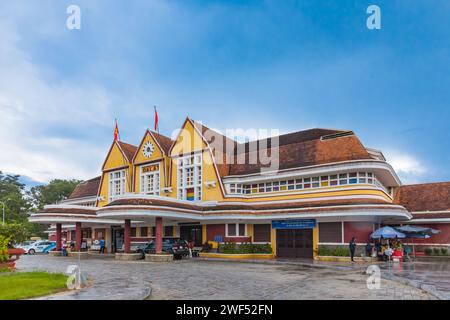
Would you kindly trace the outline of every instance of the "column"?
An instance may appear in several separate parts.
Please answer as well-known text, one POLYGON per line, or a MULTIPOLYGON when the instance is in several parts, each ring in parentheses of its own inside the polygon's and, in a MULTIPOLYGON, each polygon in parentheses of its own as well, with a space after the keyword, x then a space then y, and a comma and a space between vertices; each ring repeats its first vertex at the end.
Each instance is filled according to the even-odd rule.
POLYGON ((75 242, 76 240, 76 251, 79 252, 81 251, 82 233, 81 230, 81 222, 76 222, 76 237, 75 242))
POLYGON ((131 224, 130 219, 125 219, 124 238, 124 252, 126 253, 130 253, 130 248, 131 240, 130 242, 131 228, 131 224))
POLYGON ((56 251, 61 251, 62 247, 62 227, 61 223, 57 223, 56 226, 56 251))
POLYGON ((163 226, 162 217, 156 217, 155 220, 156 231, 155 240, 155 245, 156 253, 158 254, 162 253, 162 244, 163 226))

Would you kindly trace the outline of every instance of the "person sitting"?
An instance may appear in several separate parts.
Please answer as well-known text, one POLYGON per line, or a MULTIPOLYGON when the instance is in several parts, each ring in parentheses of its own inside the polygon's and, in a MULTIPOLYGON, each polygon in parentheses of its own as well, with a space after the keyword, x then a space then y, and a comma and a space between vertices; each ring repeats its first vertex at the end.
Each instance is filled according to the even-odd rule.
POLYGON ((366 253, 367 258, 368 257, 372 257, 373 248, 372 243, 368 242, 366 245, 365 249, 366 253))

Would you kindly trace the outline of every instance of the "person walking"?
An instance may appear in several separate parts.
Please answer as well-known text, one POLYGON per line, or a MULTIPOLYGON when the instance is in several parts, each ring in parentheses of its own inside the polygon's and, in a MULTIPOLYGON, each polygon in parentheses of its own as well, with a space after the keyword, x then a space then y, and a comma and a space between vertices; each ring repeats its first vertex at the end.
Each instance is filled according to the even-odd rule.
POLYGON ((350 255, 351 257, 351 261, 354 262, 354 258, 356 246, 356 238, 354 237, 353 236, 349 244, 350 255))
POLYGON ((99 242, 100 247, 100 251, 99 253, 103 254, 105 251, 105 242, 104 238, 101 238, 99 242))

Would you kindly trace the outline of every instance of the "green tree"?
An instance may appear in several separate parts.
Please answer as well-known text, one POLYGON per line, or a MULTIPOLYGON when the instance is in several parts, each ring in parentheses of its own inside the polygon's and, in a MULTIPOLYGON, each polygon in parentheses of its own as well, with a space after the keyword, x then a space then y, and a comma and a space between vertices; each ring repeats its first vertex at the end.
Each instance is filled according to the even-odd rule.
MULTIPOLYGON (((31 209, 30 203, 25 196, 25 185, 19 182, 20 176, 16 175, 5 175, 0 170, 0 199, 5 205, 5 221, 8 222, 8 221, 23 222, 27 221, 28 216, 27 212, 31 209)), ((3 206, 0 203, 0 214, 2 215, 3 206)))
POLYGON ((53 179, 49 184, 32 187, 29 193, 30 198, 33 205, 37 210, 42 209, 45 205, 57 203, 68 198, 75 188, 81 181, 79 180, 71 180, 53 179))

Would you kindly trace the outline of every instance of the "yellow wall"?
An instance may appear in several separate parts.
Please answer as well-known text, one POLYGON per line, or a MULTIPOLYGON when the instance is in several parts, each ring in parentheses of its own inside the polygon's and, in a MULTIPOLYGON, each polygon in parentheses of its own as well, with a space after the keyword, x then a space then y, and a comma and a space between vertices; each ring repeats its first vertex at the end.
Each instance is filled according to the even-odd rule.
POLYGON ((272 227, 271 232, 271 243, 273 254, 276 255, 276 229, 273 229, 272 227))
MULTIPOLYGON (((354 185, 313 189, 307 190, 311 193, 298 193, 296 190, 289 194, 289 191, 282 191, 286 194, 278 194, 274 193, 262 196, 242 198, 243 197, 230 197, 224 198, 220 183, 220 178, 217 174, 214 164, 212 155, 210 150, 190 120, 186 120, 170 153, 170 158, 164 155, 150 133, 146 132, 139 146, 139 150, 134 160, 133 167, 127 171, 127 177, 126 192, 140 193, 140 166, 144 164, 159 164, 160 172, 160 195, 177 198, 177 156, 182 155, 190 154, 195 151, 201 151, 203 159, 202 170, 202 201, 231 201, 246 202, 250 203, 255 202, 280 200, 311 199, 344 196, 377 196, 389 203, 393 201, 384 191, 367 188, 370 185, 354 185), (153 155, 149 158, 144 157, 142 151, 143 145, 149 141, 156 147, 153 155), (172 188, 172 192, 164 192, 163 188, 169 184, 172 188), (215 186, 206 187, 205 182, 214 182, 215 186), (165 169, 165 164, 171 163, 171 171, 165 169), (134 185, 128 186, 131 181, 134 185)), ((99 202, 99 206, 104 206, 108 200, 108 175, 105 171, 117 169, 127 165, 127 161, 115 143, 113 145, 109 155, 105 162, 102 182, 100 194, 104 199, 104 201, 99 202)))
POLYGON ((318 226, 318 225, 314 228, 313 229, 313 257, 316 257, 318 252, 319 235, 318 226))
POLYGON ((179 134, 176 140, 176 142, 172 148, 170 156, 173 156, 185 154, 189 153, 193 151, 198 151, 206 148, 206 144, 203 140, 202 136, 199 134, 190 121, 186 121, 179 134))
POLYGON ((121 169, 124 167, 126 179, 125 188, 125 192, 130 192, 131 190, 133 178, 133 171, 131 166, 125 157, 120 150, 116 143, 113 143, 111 150, 104 163, 102 177, 102 181, 99 195, 104 199, 98 202, 98 206, 101 207, 108 203, 109 191, 108 193, 109 183, 109 172, 112 171, 121 169))

